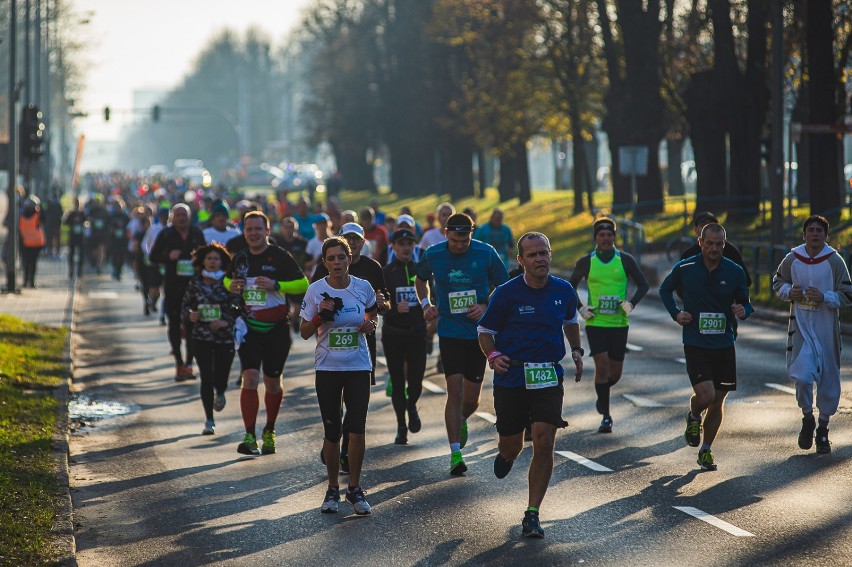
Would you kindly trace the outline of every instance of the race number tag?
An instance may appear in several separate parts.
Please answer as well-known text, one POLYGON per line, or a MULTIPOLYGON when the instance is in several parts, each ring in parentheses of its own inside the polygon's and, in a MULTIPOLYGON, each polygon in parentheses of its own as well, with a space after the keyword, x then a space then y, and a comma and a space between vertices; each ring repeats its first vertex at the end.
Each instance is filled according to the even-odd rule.
POLYGON ((101 230, 103 229, 105 224, 104 220, 100 219, 95 219, 93 225, 96 230, 101 230))
POLYGON ((702 312, 699 316, 699 328, 701 334, 725 334, 727 321, 724 313, 710 313, 702 312))
POLYGON ((398 304, 404 301, 410 304, 414 304, 418 303, 416 291, 414 286, 405 286, 401 287, 396 287, 396 303, 398 304))
POLYGON ((194 269, 192 265, 192 260, 188 259, 183 259, 177 261, 176 271, 178 276, 185 277, 190 277, 194 275, 194 269))
POLYGON ((469 307, 476 304, 476 294, 475 290, 464 290, 466 291, 452 292, 448 294, 449 299, 450 311, 453 314, 466 314, 469 307))
POLYGON ((524 367, 525 385, 526 389, 539 389, 551 387, 558 385, 558 379, 554 365, 551 363, 525 363, 524 367))
POLYGON ((356 328, 346 327, 331 330, 329 333, 329 347, 331 351, 339 352, 350 351, 356 351, 359 347, 358 333, 356 328))
POLYGON ((621 299, 619 296, 598 296, 598 303, 597 314, 617 314, 621 299))
POLYGON ((243 295, 246 305, 251 306, 265 306, 267 298, 267 290, 258 289, 256 285, 247 286, 244 290, 243 295))
POLYGON ((210 322, 217 319, 221 319, 221 309, 219 305, 213 304, 199 304, 198 306, 199 320, 203 322, 210 322))
POLYGON ((812 311, 817 311, 819 308, 819 303, 812 301, 805 297, 797 303, 798 308, 803 310, 812 311))

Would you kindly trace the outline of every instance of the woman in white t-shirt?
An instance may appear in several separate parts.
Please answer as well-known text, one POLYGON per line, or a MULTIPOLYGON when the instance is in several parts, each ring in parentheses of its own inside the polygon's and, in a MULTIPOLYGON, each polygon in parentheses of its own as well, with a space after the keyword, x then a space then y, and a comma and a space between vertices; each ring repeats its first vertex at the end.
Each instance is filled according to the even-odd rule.
POLYGON ((338 484, 340 440, 343 428, 341 413, 341 399, 346 403, 346 431, 350 434, 349 457, 349 471, 350 479, 346 499, 353 507, 356 514, 363 515, 372 513, 360 484, 360 475, 364 458, 366 417, 370 394, 370 375, 372 364, 364 333, 374 332, 377 325, 376 293, 369 282, 350 275, 351 251, 345 239, 332 236, 323 243, 321 260, 330 275, 311 284, 302 302, 300 333, 305 341, 316 334, 317 340, 315 359, 317 396, 325 430, 323 451, 330 484, 320 511, 327 513, 337 512, 340 497, 338 484))

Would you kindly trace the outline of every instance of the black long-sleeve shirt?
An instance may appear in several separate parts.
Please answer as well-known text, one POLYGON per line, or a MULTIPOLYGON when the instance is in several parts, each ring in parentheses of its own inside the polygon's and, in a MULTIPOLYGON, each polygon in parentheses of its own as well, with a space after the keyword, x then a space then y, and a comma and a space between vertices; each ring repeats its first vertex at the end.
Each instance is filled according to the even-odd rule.
MULTIPOLYGON (((628 278, 632 279, 637 288, 629 301, 634 307, 638 305, 639 301, 645 296, 649 289, 649 285, 646 277, 642 272, 633 256, 623 251, 619 251, 621 256, 622 265, 628 278)), ((577 261, 569 281, 576 290, 579 284, 582 279, 587 279, 590 271, 591 263, 591 258, 592 254, 586 254, 577 261)))
POLYGON ((416 263, 412 260, 406 263, 395 259, 382 269, 385 283, 390 294, 390 308, 383 317, 383 334, 404 335, 415 334, 425 334, 426 328, 421 306, 418 300, 413 281, 416 277, 416 263), (401 314, 397 309, 397 305, 403 300, 407 300, 409 307, 409 311, 401 314))

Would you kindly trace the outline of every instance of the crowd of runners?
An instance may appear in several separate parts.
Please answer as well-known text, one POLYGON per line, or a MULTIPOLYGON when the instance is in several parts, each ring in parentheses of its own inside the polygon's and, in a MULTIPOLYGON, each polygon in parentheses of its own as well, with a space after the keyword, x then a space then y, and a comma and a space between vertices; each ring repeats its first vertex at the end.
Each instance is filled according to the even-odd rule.
MULTIPOLYGON (((205 435, 216 434, 215 413, 225 409, 229 375, 236 357, 240 370, 239 408, 246 432, 235 451, 250 456, 276 453, 276 421, 283 396, 282 378, 294 335, 315 344, 315 387, 325 436, 319 455, 328 472, 328 486, 320 508, 323 513, 337 513, 342 494, 359 516, 373 512, 360 482, 365 460, 367 421, 371 386, 383 379, 398 423, 394 443, 403 445, 423 427, 418 408, 427 362, 437 333, 439 370, 446 377, 445 423, 451 476, 467 472, 463 451, 468 441, 467 419, 478 409, 486 368, 492 369, 498 448, 493 467, 496 478, 506 477, 527 440, 532 442, 528 506, 521 525, 524 537, 544 537, 538 514, 551 476, 556 432, 567 425, 562 416, 565 372, 579 382, 584 372, 583 328, 595 368, 593 381, 601 434, 611 434, 616 426, 610 408, 611 391, 623 376, 630 316, 650 288, 635 258, 615 246, 619 229, 614 218, 600 217, 590 227, 590 253, 578 258, 568 281, 551 275, 552 243, 542 232, 528 232, 515 239, 498 208, 479 226, 474 211, 457 212, 452 203, 442 203, 419 223, 405 207, 393 216, 377 206, 343 210, 333 198, 320 207, 303 198, 258 202, 137 188, 74 204, 65 217, 69 237, 69 276, 82 276, 85 261, 99 274, 108 258, 114 279, 121 279, 123 265, 129 262, 137 278, 143 314, 161 316, 175 362, 175 382, 199 380, 205 435), (387 377, 376 373, 377 333, 387 361, 387 377), (265 419, 258 438, 259 384, 263 383, 265 419), (571 371, 561 363, 569 354, 571 371), (343 492, 340 475, 349 476, 343 492), (583 279, 587 290, 577 293, 583 279)), ((698 449, 697 463, 703 470, 717 470, 712 445, 721 426, 726 395, 737 386, 735 343, 738 323, 754 311, 749 299, 749 276, 737 249, 727 241, 725 229, 710 212, 695 213, 696 247, 675 264, 659 288, 663 305, 682 330, 687 373, 694 392, 685 413, 685 443, 698 449)), ((783 260, 774 278, 774 291, 791 304, 788 365, 803 416, 798 446, 829 453, 828 422, 837 409, 840 393, 838 309, 852 305, 852 286, 845 263, 828 244, 829 221, 814 215, 803 223, 803 243, 783 260)))

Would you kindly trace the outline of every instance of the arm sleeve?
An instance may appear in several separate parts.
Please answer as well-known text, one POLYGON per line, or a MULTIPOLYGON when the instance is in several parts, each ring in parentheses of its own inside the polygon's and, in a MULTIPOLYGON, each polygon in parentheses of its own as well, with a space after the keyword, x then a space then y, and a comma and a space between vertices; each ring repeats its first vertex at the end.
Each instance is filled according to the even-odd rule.
POLYGON ((159 232, 151 248, 149 255, 149 259, 153 262, 160 263, 164 263, 169 261, 164 235, 168 229, 165 228, 159 232))
POLYGON ((681 271, 679 263, 672 270, 663 281, 659 289, 659 294, 664 306, 669 313, 672 319, 675 320, 680 310, 679 309, 674 298, 674 290, 678 288, 680 284, 680 275, 681 271))
POLYGON ((281 279, 276 280, 280 291, 287 295, 298 295, 303 293, 307 290, 309 283, 301 269, 291 255, 286 251, 279 249, 282 252, 281 257, 284 264, 281 275, 281 279))
MULTIPOLYGON (((831 265, 834 278, 835 289, 824 293, 824 301, 832 308, 837 309, 852 306, 852 283, 850 280, 849 273, 845 263, 841 258, 840 261, 832 259, 831 265)), ((836 254, 834 258, 840 258, 836 254)))
POLYGON ((194 278, 189 283, 182 299, 181 310, 181 320, 188 320, 189 311, 194 307, 197 308, 197 287, 194 278))
POLYGON ((649 285, 647 279, 633 256, 629 254, 622 253, 622 262, 628 277, 633 280, 637 288, 629 302, 635 307, 647 293, 649 289, 649 285))
POLYGON ((779 265, 773 277, 772 283, 772 287, 779 299, 786 301, 790 301, 790 293, 792 288, 791 265, 794 257, 792 254, 788 254, 779 265))
POLYGON ((590 255, 586 254, 576 261, 569 282, 575 290, 576 290, 582 280, 588 277, 590 268, 590 255))
POLYGON ((754 311, 753 305, 751 304, 749 295, 748 286, 745 273, 745 270, 742 270, 742 277, 735 292, 735 298, 736 302, 743 305, 745 310, 745 314, 744 318, 748 318, 754 311))

